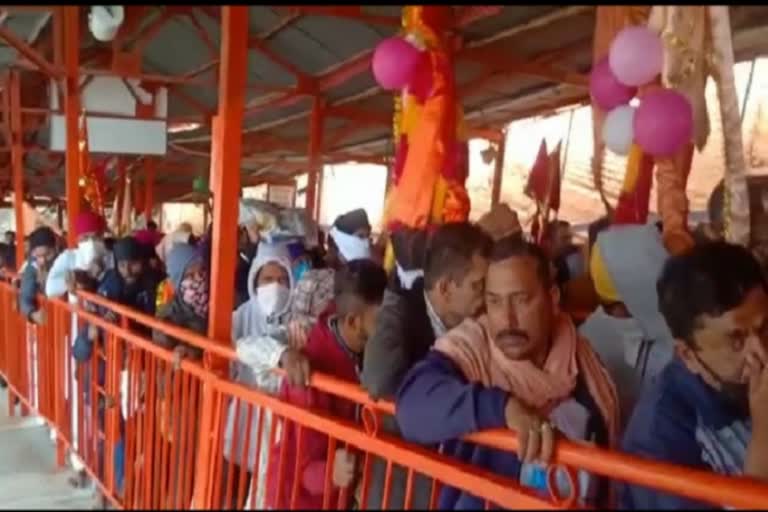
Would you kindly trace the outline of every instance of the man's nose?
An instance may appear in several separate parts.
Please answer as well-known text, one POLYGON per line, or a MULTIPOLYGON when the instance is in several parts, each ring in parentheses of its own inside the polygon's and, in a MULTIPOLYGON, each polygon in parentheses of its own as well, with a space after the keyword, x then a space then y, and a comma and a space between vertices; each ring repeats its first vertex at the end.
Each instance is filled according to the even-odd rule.
POLYGON ((508 324, 508 327, 513 328, 517 328, 519 324, 517 311, 513 303, 509 303, 506 308, 506 316, 508 324))

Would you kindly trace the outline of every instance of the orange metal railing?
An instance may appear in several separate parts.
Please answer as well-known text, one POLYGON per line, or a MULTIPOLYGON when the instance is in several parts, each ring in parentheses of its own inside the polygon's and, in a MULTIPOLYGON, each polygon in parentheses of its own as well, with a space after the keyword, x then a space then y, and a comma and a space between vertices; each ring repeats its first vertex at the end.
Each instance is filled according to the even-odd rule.
MULTIPOLYGON (((395 468, 405 472, 404 508, 413 506, 418 476, 434 483, 429 491, 431 509, 436 507, 439 489, 446 485, 467 491, 493 505, 508 508, 579 508, 577 469, 615 480, 633 483, 707 502, 737 508, 757 508, 768 502, 768 486, 745 478, 730 478, 566 441, 559 441, 550 473, 556 468, 564 469, 571 483, 571 494, 545 499, 511 479, 499 476, 389 435, 378 429, 383 416, 395 412, 392 402, 372 402, 361 388, 325 375, 313 374, 310 385, 319 391, 343 398, 360 406, 360 422, 353 422, 299 407, 230 381, 187 359, 176 365, 173 354, 127 328, 129 321, 156 330, 234 362, 233 348, 106 301, 97 295, 81 293, 82 301, 109 309, 122 319, 114 324, 82 307, 60 300, 43 301, 47 319, 43 326, 29 326, 17 311, 17 289, 9 283, 0 283, 0 372, 7 381, 11 395, 19 398, 22 414, 39 413, 57 433, 57 462, 63 465, 67 449, 75 453, 108 501, 118 508, 218 508, 224 505, 251 508, 262 506, 271 488, 259 472, 275 474, 279 482, 292 482, 288 489, 278 485, 270 498, 291 508, 302 507, 302 481, 298 468, 291 459, 319 446, 308 446, 318 431, 325 435, 321 452, 329 469, 336 449, 344 446, 360 460, 358 480, 348 488, 335 491, 327 468, 319 485, 323 508, 365 508, 372 476, 371 469, 374 459, 385 461, 383 504, 386 508, 393 493, 395 468), (74 362, 72 358, 72 314, 97 327, 105 334, 88 362, 74 362), (286 453, 286 443, 278 443, 290 425, 296 433, 295 454, 286 453), (228 416, 230 420, 253 426, 242 431, 227 429, 228 416)), ((517 447, 516 435, 507 431, 488 431, 469 436, 467 440, 501 450, 515 451, 517 447)))

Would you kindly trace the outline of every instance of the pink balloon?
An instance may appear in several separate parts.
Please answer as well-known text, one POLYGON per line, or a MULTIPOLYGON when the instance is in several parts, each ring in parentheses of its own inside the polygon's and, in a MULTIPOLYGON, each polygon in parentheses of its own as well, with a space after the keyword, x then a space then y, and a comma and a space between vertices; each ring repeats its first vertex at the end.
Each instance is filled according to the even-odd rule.
POLYGON ((398 37, 393 37, 384 40, 378 44, 373 54, 372 65, 374 77, 381 87, 387 90, 399 90, 406 86, 412 78, 420 60, 421 52, 406 40, 398 37))
POLYGON ((624 29, 617 35, 612 44, 609 53, 610 68, 617 79, 622 83, 628 86, 640 86, 650 82, 661 72, 663 64, 663 47, 661 39, 656 34, 645 27, 633 26, 624 29))
POLYGON ((687 98, 679 92, 669 89, 663 89, 649 93, 643 97, 634 117, 634 132, 635 142, 646 152, 657 157, 668 157, 674 155, 683 145, 691 140, 693 129, 693 110, 687 98))
POLYGON ((590 91, 593 102, 601 109, 607 112, 619 106, 627 104, 635 95, 637 91, 636 87, 627 86, 618 81, 611 70, 608 58, 606 57, 599 62, 592 70, 590 76, 590 91))

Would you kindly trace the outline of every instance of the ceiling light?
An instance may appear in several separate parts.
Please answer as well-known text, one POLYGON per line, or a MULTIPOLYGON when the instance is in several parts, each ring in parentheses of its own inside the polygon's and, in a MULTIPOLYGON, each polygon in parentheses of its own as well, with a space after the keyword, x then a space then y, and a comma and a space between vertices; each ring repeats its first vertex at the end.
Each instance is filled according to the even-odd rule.
POLYGON ((167 132, 172 134, 193 131, 201 127, 201 123, 193 122, 178 122, 176 123, 171 123, 168 125, 167 132))
POLYGON ((124 8, 121 6, 92 6, 89 18, 89 28, 95 39, 102 42, 112 41, 115 37, 124 19, 124 8))

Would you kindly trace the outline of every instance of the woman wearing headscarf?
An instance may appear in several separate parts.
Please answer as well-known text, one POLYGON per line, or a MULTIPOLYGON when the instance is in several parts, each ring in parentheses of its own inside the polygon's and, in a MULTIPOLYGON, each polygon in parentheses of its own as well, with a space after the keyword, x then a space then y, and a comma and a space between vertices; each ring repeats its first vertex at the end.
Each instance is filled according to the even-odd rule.
MULTIPOLYGON (((192 496, 184 493, 181 476, 188 468, 179 467, 183 456, 182 448, 186 446, 189 453, 186 462, 195 467, 195 451, 189 449, 195 445, 197 439, 200 402, 188 404, 184 409, 179 408, 180 417, 171 417, 172 392, 176 389, 175 380, 182 378, 179 370, 182 358, 202 360, 203 349, 172 337, 159 330, 153 330, 153 341, 162 347, 174 351, 174 363, 170 373, 171 378, 166 381, 164 365, 158 365, 157 414, 159 432, 165 442, 178 447, 174 452, 177 460, 171 462, 168 467, 169 475, 162 480, 168 483, 166 495, 168 501, 162 505, 173 508, 186 507, 192 496), (186 440, 180 438, 184 431, 186 440)), ((168 254, 166 262, 169 278, 174 294, 172 300, 158 311, 157 318, 163 321, 195 332, 205 336, 208 328, 209 294, 209 276, 198 250, 189 244, 180 243, 173 246, 168 254)), ((192 379, 188 396, 201 396, 201 390, 190 389, 200 385, 199 381, 192 379)), ((194 485, 193 481, 189 488, 190 492, 194 485)))
MULTIPOLYGON (((233 315, 233 338, 241 360, 233 364, 233 377, 236 382, 274 395, 278 392, 282 378, 272 370, 301 356, 294 350, 288 349, 285 323, 288 311, 290 294, 294 281, 289 250, 286 244, 261 242, 248 274, 249 300, 238 308, 233 315)), ((249 413, 249 406, 235 399, 230 403, 225 434, 223 475, 221 496, 223 508, 244 508, 245 492, 255 470, 257 471, 255 509, 262 509, 264 500, 263 492, 267 468, 268 447, 272 425, 272 415, 267 411, 262 419, 261 438, 258 433, 259 416, 262 409, 254 406, 249 413), (243 470, 245 485, 241 491, 239 484, 243 470), (258 462, 255 457, 258 450, 260 455, 258 462), (246 468, 240 464, 244 459, 246 468)))
MULTIPOLYGON (((162 238, 162 239, 155 247, 155 252, 161 264, 167 265, 168 255, 175 244, 186 244, 193 245, 194 239, 191 225, 187 223, 182 223, 176 230, 162 238)), ((165 277, 158 285, 156 291, 156 310, 158 311, 171 302, 173 295, 173 286, 169 278, 165 277)))
MULTIPOLYGON (((201 256, 196 248, 186 243, 180 243, 174 245, 168 254, 166 262, 169 282, 173 289, 173 297, 170 302, 159 309, 156 315, 160 320, 183 327, 203 335, 207 334, 208 322, 209 298, 209 276, 201 256)), ((153 339, 158 345, 176 352, 178 358, 189 357, 200 360, 203 350, 171 337, 155 329, 153 333, 153 339)))
POLYGON ((636 400, 642 389, 650 384, 671 359, 674 345, 671 333, 659 310, 656 283, 668 254, 664 247, 659 229, 654 225, 624 225, 613 227, 600 233, 590 255, 590 274, 601 303, 579 328, 580 334, 586 338, 597 353, 616 384, 621 406, 623 425, 630 418, 636 400))

